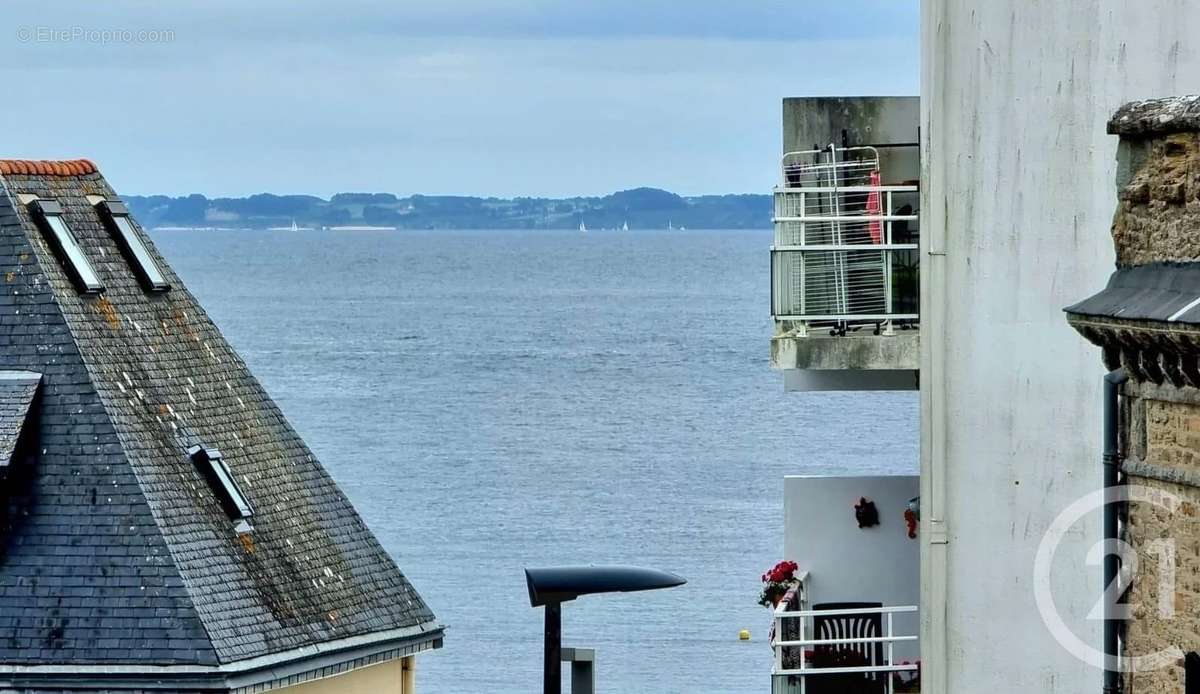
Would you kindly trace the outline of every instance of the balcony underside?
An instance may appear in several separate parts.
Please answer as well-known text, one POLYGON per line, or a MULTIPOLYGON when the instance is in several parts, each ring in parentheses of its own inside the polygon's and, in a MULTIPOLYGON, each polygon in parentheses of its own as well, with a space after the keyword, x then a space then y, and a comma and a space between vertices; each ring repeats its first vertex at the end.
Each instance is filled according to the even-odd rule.
POLYGON ((783 371, 787 390, 811 391, 826 390, 914 390, 918 388, 919 358, 919 331, 899 331, 893 335, 862 335, 834 336, 809 334, 805 337, 789 334, 776 335, 771 341, 770 363, 772 368, 783 371))

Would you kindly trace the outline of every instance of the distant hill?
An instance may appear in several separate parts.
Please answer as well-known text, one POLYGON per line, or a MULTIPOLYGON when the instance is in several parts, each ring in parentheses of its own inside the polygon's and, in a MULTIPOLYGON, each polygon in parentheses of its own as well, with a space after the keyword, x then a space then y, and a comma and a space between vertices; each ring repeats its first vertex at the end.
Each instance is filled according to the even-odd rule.
POLYGON ((128 196, 124 198, 133 213, 145 227, 217 227, 258 229, 290 226, 294 220, 300 227, 386 226, 410 229, 502 229, 523 228, 576 229, 582 221, 591 229, 618 228, 625 223, 635 229, 678 227, 718 229, 769 228, 772 209, 770 195, 713 195, 684 197, 656 188, 636 188, 601 197, 549 198, 492 198, 414 195, 402 198, 388 193, 340 193, 327 200, 315 196, 258 194, 243 198, 210 198, 197 194, 180 197, 157 196, 128 196))

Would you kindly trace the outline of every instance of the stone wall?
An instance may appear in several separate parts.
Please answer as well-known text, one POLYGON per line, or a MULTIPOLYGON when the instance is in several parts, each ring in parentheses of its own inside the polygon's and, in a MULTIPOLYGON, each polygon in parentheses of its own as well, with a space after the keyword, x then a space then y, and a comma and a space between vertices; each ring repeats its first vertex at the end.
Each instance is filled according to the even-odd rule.
MULTIPOLYGON (((1133 617, 1126 625, 1125 654, 1134 657, 1176 648, 1183 652, 1200 651, 1200 450, 1200 391, 1191 388, 1130 384, 1126 406, 1126 459, 1124 463, 1128 484, 1148 489, 1151 499, 1129 503, 1124 539, 1135 549, 1138 561, 1127 601, 1133 617)), ((1184 692, 1184 671, 1181 662, 1173 662, 1165 668, 1126 674, 1126 691, 1132 694, 1184 692)))
POLYGON ((1124 143, 1119 154, 1124 180, 1119 192, 1120 201, 1114 219, 1112 232, 1119 265, 1126 266, 1165 261, 1200 261, 1200 165, 1200 133, 1173 133, 1124 143))

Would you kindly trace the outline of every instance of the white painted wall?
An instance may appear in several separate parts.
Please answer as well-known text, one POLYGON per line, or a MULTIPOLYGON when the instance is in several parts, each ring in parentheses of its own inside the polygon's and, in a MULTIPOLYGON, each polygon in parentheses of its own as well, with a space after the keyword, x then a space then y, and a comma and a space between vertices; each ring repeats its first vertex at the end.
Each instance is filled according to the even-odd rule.
MULTIPOLYGON (((919 477, 913 476, 814 477, 810 476, 787 476, 784 485, 784 556, 810 573, 808 599, 811 604, 830 602, 880 602, 887 606, 916 605, 919 600, 919 541, 908 537, 903 515, 909 501, 919 493, 919 477), (880 517, 880 526, 859 529, 855 520, 854 505, 861 496, 876 502, 880 517)), ((917 635, 918 615, 896 615, 894 628, 896 634, 917 635)), ((919 647, 914 644, 896 644, 895 655, 898 660, 919 658, 919 647)))
MULTIPOLYGON (((1041 624, 1030 585, 1036 548, 1046 528, 1067 503, 1099 487, 1100 355, 1065 325, 1060 308, 1100 289, 1113 268, 1109 226, 1113 209, 1116 139, 1105 134, 1105 121, 1120 103, 1136 98, 1200 92, 1200 4, 1186 0, 925 0, 923 5, 922 112, 923 151, 922 452, 925 688, 934 694, 970 692, 1096 692, 1101 672, 1071 657, 1041 624)), ((1080 635, 1099 645, 1099 624, 1083 619, 1100 595, 1099 569, 1083 565, 1084 553, 1100 537, 1098 514, 1063 543, 1052 585, 1062 614, 1080 635)))

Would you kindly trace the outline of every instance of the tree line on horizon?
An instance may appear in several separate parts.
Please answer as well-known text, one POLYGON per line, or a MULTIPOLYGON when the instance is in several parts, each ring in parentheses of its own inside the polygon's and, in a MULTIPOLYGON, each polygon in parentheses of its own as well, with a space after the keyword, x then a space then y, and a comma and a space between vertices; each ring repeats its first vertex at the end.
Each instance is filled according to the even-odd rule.
POLYGON ((599 197, 548 198, 528 197, 511 198, 415 195, 401 197, 388 193, 338 193, 327 200, 316 196, 260 194, 239 198, 211 198, 198 194, 176 197, 157 195, 124 197, 135 217, 146 227, 244 228, 253 229, 290 226, 293 222, 302 227, 375 226, 414 229, 575 229, 582 223, 592 229, 629 227, 637 229, 678 227, 720 229, 767 228, 771 222, 772 204, 770 195, 741 194, 682 196, 656 188, 637 188, 599 197))

